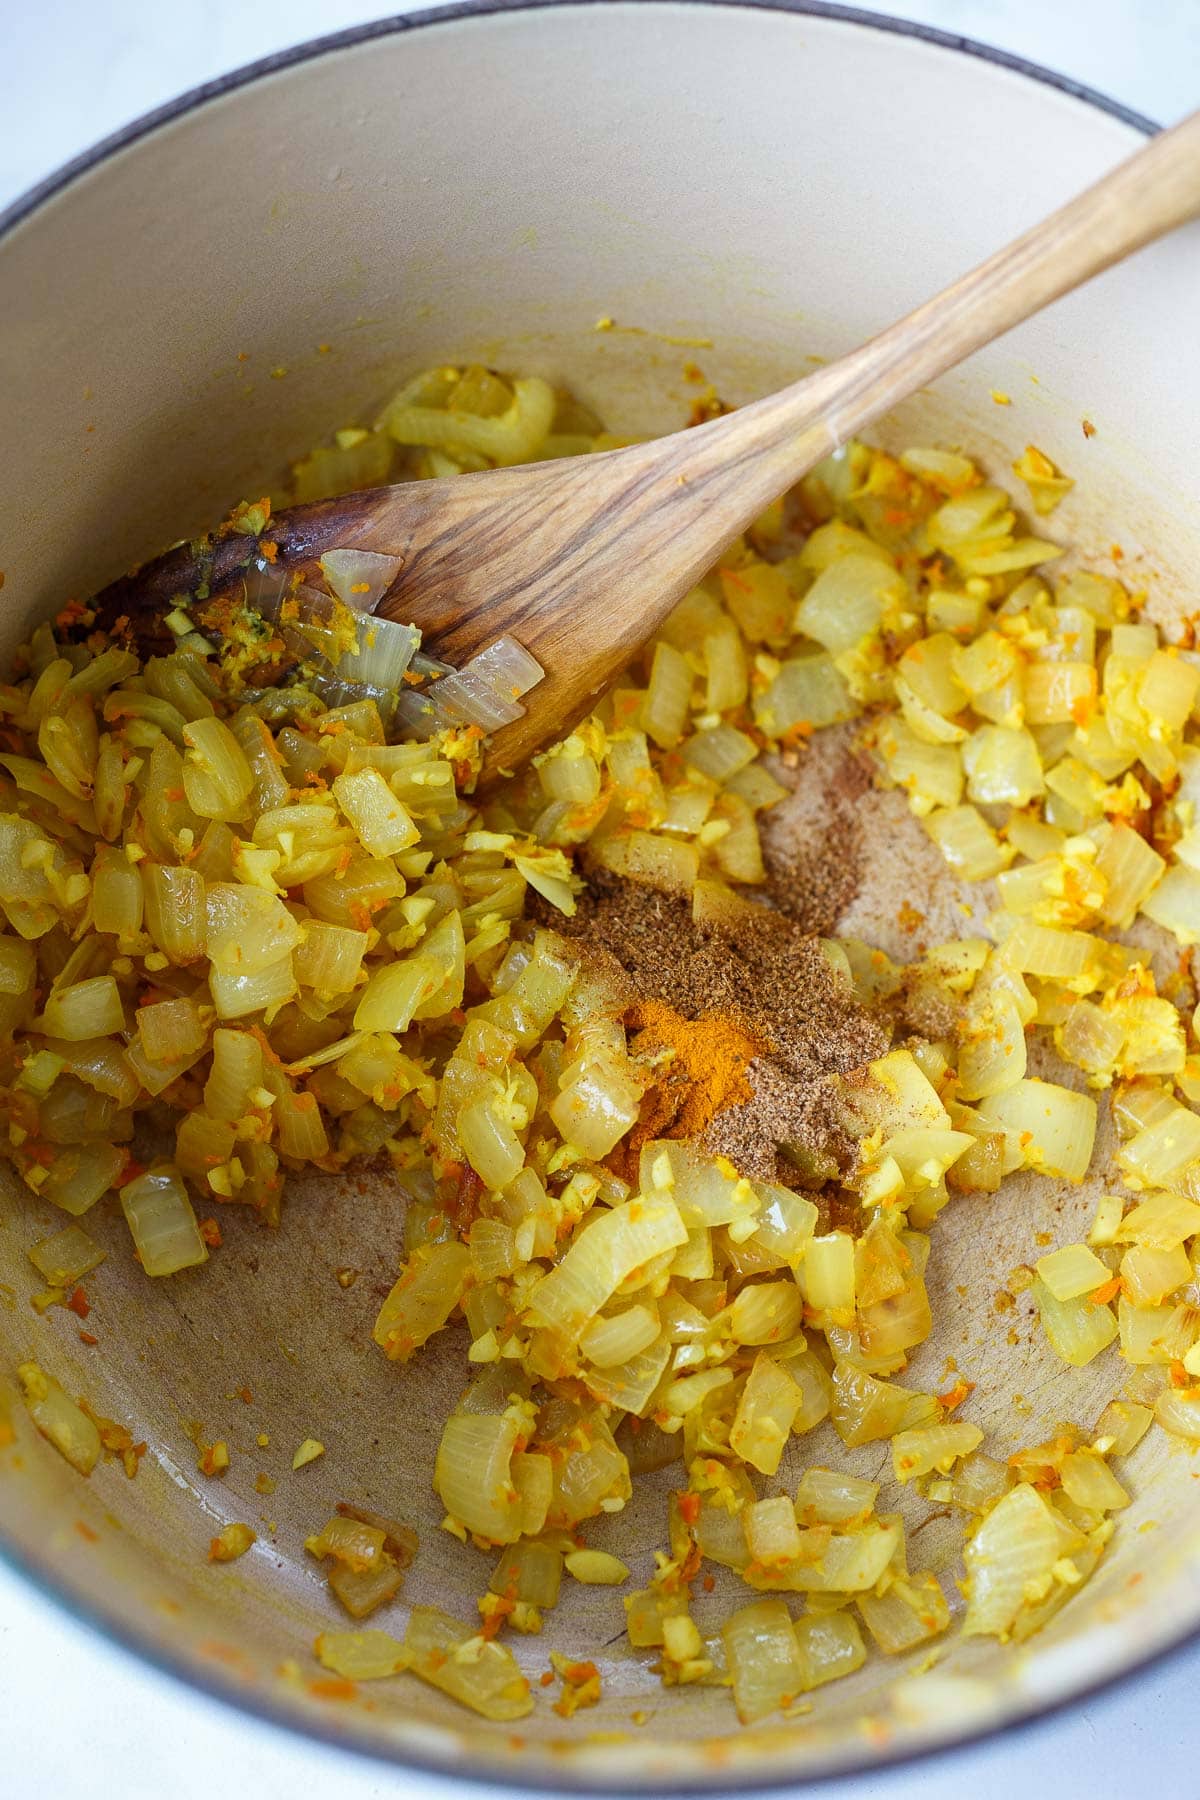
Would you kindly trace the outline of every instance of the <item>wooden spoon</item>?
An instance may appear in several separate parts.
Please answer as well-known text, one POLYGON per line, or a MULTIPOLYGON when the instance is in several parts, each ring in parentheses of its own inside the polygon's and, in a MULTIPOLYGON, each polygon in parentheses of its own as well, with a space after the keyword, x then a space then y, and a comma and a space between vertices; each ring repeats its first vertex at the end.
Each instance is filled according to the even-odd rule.
MULTIPOLYGON (((420 626, 428 649, 459 665, 503 633, 513 635, 543 666, 546 678, 528 695, 526 715, 493 736, 486 772, 512 767, 573 724, 729 544, 774 500, 830 452, 897 403, 1060 296, 1200 212, 1200 112, 1155 138, 1110 174, 924 305, 849 355, 730 415, 650 442, 607 453, 380 488, 289 509, 272 518, 268 531, 278 566, 300 568, 335 547, 393 554, 403 567, 375 611, 420 626)), ((227 536, 177 549, 103 591, 96 603, 104 620, 126 613, 135 625, 205 582, 210 593, 239 578, 259 546, 254 538, 227 536)))

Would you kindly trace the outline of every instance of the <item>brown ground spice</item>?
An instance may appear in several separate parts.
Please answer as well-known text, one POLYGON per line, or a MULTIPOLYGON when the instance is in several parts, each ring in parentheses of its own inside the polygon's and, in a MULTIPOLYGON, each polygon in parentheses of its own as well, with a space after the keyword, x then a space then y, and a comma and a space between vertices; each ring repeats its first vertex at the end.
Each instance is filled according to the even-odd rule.
POLYGON ((553 918, 554 927, 579 941, 582 957, 624 970, 631 1000, 664 1002, 685 1020, 731 1020, 765 1048, 748 1066, 750 1097, 716 1112, 700 1140, 710 1153, 724 1155, 746 1176, 796 1185, 805 1180, 814 1185, 848 1167, 854 1151, 837 1123, 830 1077, 860 1068, 888 1048, 889 1029, 839 989, 816 940, 790 918, 767 906, 748 905, 713 924, 695 924, 690 902, 596 871, 573 919, 553 918))
POLYGON ((767 879, 763 892, 771 904, 807 932, 832 936, 838 921, 859 891, 863 850, 859 803, 872 786, 873 767, 846 731, 834 727, 800 751, 785 753, 786 759, 771 765, 772 773, 793 789, 793 799, 761 815, 761 836, 767 879))

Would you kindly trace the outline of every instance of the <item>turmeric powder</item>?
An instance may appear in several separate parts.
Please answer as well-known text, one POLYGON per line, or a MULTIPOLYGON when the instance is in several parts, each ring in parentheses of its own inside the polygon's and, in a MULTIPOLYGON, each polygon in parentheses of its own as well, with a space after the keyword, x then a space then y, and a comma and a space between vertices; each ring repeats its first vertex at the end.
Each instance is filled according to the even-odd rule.
POLYGON ((621 1178, 636 1181, 640 1144, 653 1136, 686 1135, 691 1126, 669 1124, 694 1086, 692 1119, 707 1119, 697 1138, 702 1152, 726 1158, 750 1180, 792 1185, 797 1179, 797 1149, 809 1178, 831 1177, 858 1157, 833 1104, 832 1077, 861 1068, 885 1052, 891 1039, 886 1021, 862 1007, 835 979, 819 940, 774 907, 737 902, 719 919, 696 921, 692 901, 594 871, 572 917, 547 919, 562 935, 582 941, 581 955, 630 1006, 623 1018, 646 1029, 645 1049, 657 1087, 644 1101, 641 1120, 608 1163, 621 1178), (654 1046, 675 1052, 673 1082, 650 1058, 654 1046))
POLYGON ((688 1139, 699 1136, 718 1113, 751 1097, 748 1065, 767 1048, 732 1017, 714 1013, 689 1021, 661 1000, 645 999, 629 1007, 623 1015, 633 1052, 656 1064, 654 1082, 644 1098, 641 1116, 623 1148, 634 1170, 642 1144, 657 1138, 688 1139))

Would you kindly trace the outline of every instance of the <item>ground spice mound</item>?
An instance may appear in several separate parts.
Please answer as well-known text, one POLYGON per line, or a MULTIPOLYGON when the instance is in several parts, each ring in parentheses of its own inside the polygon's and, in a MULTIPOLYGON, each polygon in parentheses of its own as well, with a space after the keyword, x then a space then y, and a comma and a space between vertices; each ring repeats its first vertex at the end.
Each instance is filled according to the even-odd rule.
POLYGON ((659 1001, 686 1021, 731 1021, 764 1048, 747 1066, 750 1095, 715 1113, 700 1139, 705 1149, 728 1159, 750 1178, 817 1185, 850 1165, 854 1148, 839 1129, 830 1077, 860 1068, 887 1049, 890 1030, 839 989, 817 941, 786 916, 766 906, 744 905, 713 922, 695 923, 689 901, 595 872, 572 920, 555 916, 554 927, 577 940, 583 958, 619 964, 637 1002, 659 1001))
POLYGON ((764 892, 769 902, 807 932, 829 936, 860 889, 863 849, 859 802, 873 785, 873 768, 848 731, 834 726, 770 771, 792 789, 792 797, 762 815, 761 836, 767 880, 764 892))
POLYGON ((744 1029, 736 1019, 712 1013, 690 1021, 660 1000, 649 999, 637 1001, 622 1015, 632 1051, 655 1067, 655 1081, 648 1093, 638 1122, 622 1147, 627 1176, 634 1179, 642 1144, 658 1138, 688 1139, 701 1136, 720 1113, 753 1099, 749 1068, 769 1047, 744 1029))

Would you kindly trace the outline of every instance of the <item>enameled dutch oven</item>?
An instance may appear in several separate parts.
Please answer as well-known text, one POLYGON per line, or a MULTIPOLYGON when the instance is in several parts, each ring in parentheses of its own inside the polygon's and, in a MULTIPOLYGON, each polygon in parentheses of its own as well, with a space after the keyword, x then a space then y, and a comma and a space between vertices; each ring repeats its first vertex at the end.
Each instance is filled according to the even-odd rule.
MULTIPOLYGON (((632 434, 677 424, 691 400, 682 365, 697 360, 729 401, 747 399, 872 333, 1128 154, 1152 126, 1070 83, 973 45, 833 6, 665 1, 517 4, 418 13, 296 49, 189 94, 68 166, 0 220, 3 655, 44 615, 273 484, 330 426, 358 422, 406 373, 433 362, 470 357, 567 381, 615 428, 632 434)), ((598 1661, 603 1703, 565 1722, 543 1702, 514 1736, 404 1676, 338 1702, 314 1689, 313 1635, 338 1623, 304 1539, 346 1497, 415 1521, 423 1546, 402 1598, 473 1616, 489 1565, 441 1530, 430 1478, 440 1423, 461 1386, 462 1344, 397 1368, 370 1345, 370 1323, 400 1257, 402 1201, 384 1182, 295 1181, 277 1233, 226 1210, 224 1249, 204 1268, 152 1283, 133 1264, 119 1213, 88 1215, 111 1255, 90 1283, 97 1346, 84 1347, 70 1313, 34 1314, 28 1244, 63 1222, 9 1182, 0 1196, 0 1380, 30 1355, 150 1445, 135 1482, 110 1463, 82 1482, 12 1407, 18 1443, 0 1453, 0 1535, 9 1558, 74 1612, 196 1685, 284 1724, 391 1759, 513 1784, 722 1789, 871 1768, 1027 1719, 1132 1670, 1200 1626, 1200 1492, 1188 1450, 1153 1431, 1133 1458, 1134 1500, 1098 1573, 1042 1635, 1019 1647, 950 1638, 932 1671, 880 1659, 815 1696, 808 1715, 740 1730, 723 1692, 667 1688, 623 1642, 619 1600, 609 1591, 566 1585, 543 1638, 516 1641, 535 1679, 551 1645, 598 1661), (256 1525, 256 1548, 225 1569, 205 1562, 209 1537, 231 1519, 256 1525), (235 1450, 223 1482, 196 1474, 197 1427, 235 1450), (293 1476, 292 1449, 312 1435, 327 1453, 293 1476)), ((1200 260, 1186 234, 1137 257, 987 351, 887 421, 884 439, 971 447, 998 472, 1033 441, 1077 479, 1053 526, 1104 569, 1119 543, 1124 576, 1164 610, 1193 609, 1200 537, 1194 422, 1200 411, 1200 260)), ((935 1384, 949 1355, 977 1383, 972 1414, 1004 1445, 1035 1441, 1063 1417, 1091 1423, 1125 1370, 1105 1357, 1082 1372, 1055 1365, 1024 1319, 996 1313, 994 1297, 1040 1227, 1068 1240, 1093 1211, 1096 1191, 1013 1179, 999 1197, 959 1200, 938 1225, 931 1269, 936 1332, 904 1379, 935 1384)), ((962 932, 935 858, 901 806, 872 812, 873 872, 846 926, 898 953, 897 900, 920 892, 930 931, 962 932)), ((664 1533, 661 1485, 593 1534, 647 1576, 664 1533)), ((938 1520, 918 1540, 924 1562, 951 1570, 959 1527, 938 1520)), ((840 1446, 805 1439, 804 1460, 847 1460, 840 1446)), ((857 1467, 874 1475, 887 1446, 866 1446, 857 1467)), ((713 1619, 736 1597, 718 1588, 713 1619)))

